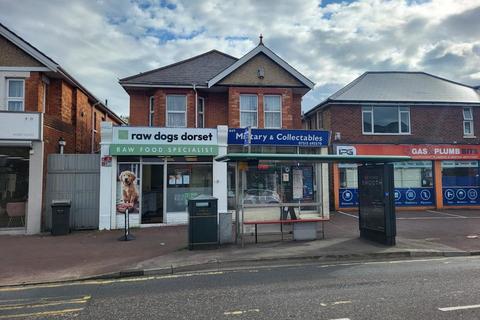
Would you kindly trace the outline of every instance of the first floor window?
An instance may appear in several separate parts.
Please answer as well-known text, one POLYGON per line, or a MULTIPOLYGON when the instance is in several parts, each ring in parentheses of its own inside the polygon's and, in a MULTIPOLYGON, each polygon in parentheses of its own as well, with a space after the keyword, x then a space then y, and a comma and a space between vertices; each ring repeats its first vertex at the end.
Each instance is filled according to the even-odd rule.
POLYGON ((149 99, 149 126, 153 126, 154 124, 154 96, 151 96, 149 99))
POLYGON ((257 95, 246 95, 241 94, 240 97, 240 127, 247 127, 249 126, 254 127, 258 127, 258 100, 257 95))
POLYGON ((187 118, 186 120, 187 99, 185 95, 167 95, 167 122, 166 127, 186 127, 187 118))
POLYGON ((7 79, 7 111, 24 111, 24 79, 7 79))
POLYGON ((204 125, 205 107, 205 100, 203 97, 199 97, 197 103, 197 127, 200 128, 204 128, 205 124, 204 125))
POLYGON ((473 124, 473 112, 471 107, 464 107, 463 110, 463 127, 464 135, 467 136, 472 136, 474 135, 473 124))
POLYGON ((281 95, 265 95, 264 98, 265 126, 263 127, 268 128, 282 128, 281 121, 281 95))
POLYGON ((408 134, 411 132, 410 127, 410 111, 409 107, 397 106, 366 106, 362 107, 363 131, 364 134, 408 134))

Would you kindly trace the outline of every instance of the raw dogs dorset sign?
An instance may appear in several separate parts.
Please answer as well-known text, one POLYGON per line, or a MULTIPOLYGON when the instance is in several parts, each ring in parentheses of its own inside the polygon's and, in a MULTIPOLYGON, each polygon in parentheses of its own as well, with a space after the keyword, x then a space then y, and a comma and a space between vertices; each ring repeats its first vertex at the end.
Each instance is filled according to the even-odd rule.
POLYGON ((215 129, 197 129, 163 128, 137 127, 113 127, 113 143, 110 147, 110 154, 113 155, 212 155, 218 155, 217 132, 215 129))

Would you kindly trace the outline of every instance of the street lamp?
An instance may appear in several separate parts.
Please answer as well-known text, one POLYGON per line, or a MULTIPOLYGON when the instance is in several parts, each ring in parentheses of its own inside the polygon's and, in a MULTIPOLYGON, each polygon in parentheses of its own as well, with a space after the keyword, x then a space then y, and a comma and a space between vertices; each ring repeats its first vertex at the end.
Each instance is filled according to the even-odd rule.
POLYGON ((64 137, 60 137, 58 141, 59 149, 60 152, 58 153, 63 154, 64 152, 64 148, 66 145, 66 141, 62 138, 64 137))

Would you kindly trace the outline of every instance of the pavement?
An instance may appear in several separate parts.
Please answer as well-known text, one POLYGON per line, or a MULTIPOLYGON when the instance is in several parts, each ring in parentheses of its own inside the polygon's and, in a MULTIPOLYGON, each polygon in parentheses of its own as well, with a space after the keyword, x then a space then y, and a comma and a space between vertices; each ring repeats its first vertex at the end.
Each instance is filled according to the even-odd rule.
POLYGON ((397 212, 397 246, 388 247, 358 238, 358 218, 355 212, 336 212, 331 214, 331 221, 325 224, 325 239, 313 241, 291 241, 288 235, 286 241, 280 241, 280 235, 261 236, 258 244, 253 244, 253 237, 248 237, 244 248, 234 244, 211 250, 187 251, 187 226, 175 226, 135 229, 133 233, 137 240, 126 242, 116 240, 122 235, 122 231, 77 231, 65 236, 38 235, 34 236, 0 236, 2 247, 2 262, 0 266, 0 286, 76 280, 80 279, 118 277, 138 275, 168 274, 196 270, 207 270, 264 264, 293 263, 312 261, 376 260, 381 259, 400 258, 480 255, 480 212, 476 210, 431 210, 427 211, 397 212))

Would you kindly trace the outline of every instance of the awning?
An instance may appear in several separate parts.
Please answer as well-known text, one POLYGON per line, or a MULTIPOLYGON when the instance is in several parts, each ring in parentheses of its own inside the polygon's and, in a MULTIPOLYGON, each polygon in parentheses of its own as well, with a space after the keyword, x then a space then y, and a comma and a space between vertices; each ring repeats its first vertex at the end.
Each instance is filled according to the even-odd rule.
POLYGON ((214 158, 216 161, 223 162, 256 161, 257 160, 302 161, 340 163, 387 163, 405 161, 409 161, 413 159, 408 156, 396 156, 374 155, 338 155, 316 154, 294 154, 250 153, 231 153, 214 158))

